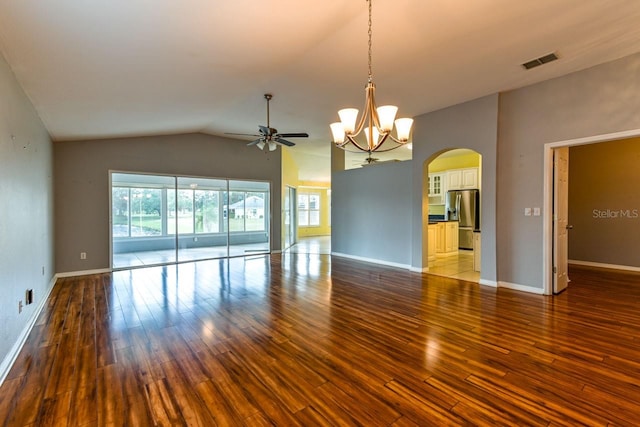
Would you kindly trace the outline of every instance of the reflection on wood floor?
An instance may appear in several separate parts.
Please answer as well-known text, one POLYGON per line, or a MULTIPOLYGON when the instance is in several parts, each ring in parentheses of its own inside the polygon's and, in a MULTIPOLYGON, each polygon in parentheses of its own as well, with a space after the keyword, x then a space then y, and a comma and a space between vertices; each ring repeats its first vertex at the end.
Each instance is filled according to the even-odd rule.
POLYGON ((101 274, 59 280, 5 383, 0 387, 0 419, 8 426, 60 425, 77 426, 273 425, 286 426, 340 425, 392 426, 457 425, 636 425, 639 418, 640 344, 637 333, 640 322, 640 275, 572 268, 570 289, 555 298, 535 295, 321 255, 287 253, 279 255, 206 261, 101 274))
POLYGON ((312 237, 308 237, 300 238, 296 244, 291 247, 288 251, 291 253, 321 254, 327 254, 327 255, 331 253, 331 236, 316 236, 312 237))

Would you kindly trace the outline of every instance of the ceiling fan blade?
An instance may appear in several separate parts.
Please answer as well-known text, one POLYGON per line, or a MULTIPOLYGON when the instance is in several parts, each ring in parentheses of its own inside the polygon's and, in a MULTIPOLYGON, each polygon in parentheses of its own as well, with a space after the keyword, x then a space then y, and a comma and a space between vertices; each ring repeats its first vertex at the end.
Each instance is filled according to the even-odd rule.
POLYGON ((262 142, 263 138, 259 138, 247 144, 247 146, 252 146, 258 144, 261 140, 262 142))
POLYGON ((227 135, 231 135, 248 136, 253 136, 257 137, 262 135, 253 134, 239 133, 234 133, 226 132, 223 134, 227 135))
POLYGON ((279 136, 277 136, 274 140, 279 143, 290 147, 295 145, 295 143, 283 139, 279 136))
POLYGON ((309 137, 308 133, 281 133, 276 135, 279 137, 289 138, 300 137, 305 137, 303 138, 309 137))

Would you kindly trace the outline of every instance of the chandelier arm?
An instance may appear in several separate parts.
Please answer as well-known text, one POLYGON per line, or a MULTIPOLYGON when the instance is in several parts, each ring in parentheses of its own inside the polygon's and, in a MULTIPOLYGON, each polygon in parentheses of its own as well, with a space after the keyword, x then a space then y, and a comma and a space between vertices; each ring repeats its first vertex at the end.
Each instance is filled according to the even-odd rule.
POLYGON ((385 142, 386 141, 388 136, 389 136, 389 133, 383 133, 385 134, 380 134, 379 138, 380 138, 378 142, 374 145, 372 147, 372 151, 379 152, 386 151, 377 149, 382 146, 385 142))
POLYGON ((404 141, 397 138, 392 135, 389 135, 392 140, 400 146, 407 144, 410 141, 408 140, 404 141))
POLYGON ((375 95, 375 86, 372 82, 371 86, 370 94, 368 91, 369 99, 369 108, 371 120, 372 120, 379 133, 382 134, 384 133, 380 126, 380 122, 378 113, 376 108, 375 95))
POLYGON ((350 141, 358 150, 367 152, 371 151, 369 147, 367 146, 366 148, 360 145, 351 135, 348 135, 346 136, 349 143, 350 141))
POLYGON ((371 102, 371 98, 370 94, 375 91, 375 85, 370 81, 365 88, 365 104, 363 109, 362 114, 354 131, 350 135, 356 138, 362 131, 369 115, 370 106, 371 102))
POLYGON ((376 149, 375 152, 380 153, 392 151, 396 149, 401 147, 403 145, 397 145, 395 146, 390 148, 384 149, 376 149))

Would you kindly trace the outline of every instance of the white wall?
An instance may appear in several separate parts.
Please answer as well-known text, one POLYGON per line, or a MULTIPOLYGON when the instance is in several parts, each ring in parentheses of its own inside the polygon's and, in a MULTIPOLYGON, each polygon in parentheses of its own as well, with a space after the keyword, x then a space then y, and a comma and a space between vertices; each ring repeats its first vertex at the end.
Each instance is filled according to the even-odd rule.
POLYGON ((411 161, 390 162, 332 173, 332 252, 405 267, 409 267, 411 258, 411 214, 412 210, 411 187, 411 161))
POLYGON ((10 361, 12 348, 19 340, 21 334, 33 319, 36 309, 48 292, 54 274, 53 223, 52 145, 48 134, 31 103, 20 87, 4 58, 0 54, 0 296, 0 381, 10 361), (35 302, 18 313, 18 300, 24 301, 26 289, 33 289, 35 302))

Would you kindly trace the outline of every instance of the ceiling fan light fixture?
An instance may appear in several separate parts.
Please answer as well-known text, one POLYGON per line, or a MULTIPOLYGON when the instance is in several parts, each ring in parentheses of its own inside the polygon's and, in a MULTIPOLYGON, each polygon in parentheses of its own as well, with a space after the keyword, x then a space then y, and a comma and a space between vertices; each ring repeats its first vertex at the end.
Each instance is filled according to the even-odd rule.
POLYGON ((269 141, 268 146, 269 151, 275 151, 277 147, 276 143, 272 141, 269 141))
POLYGON ((265 142, 261 141, 260 141, 256 144, 257 146, 260 150, 263 150, 265 146, 265 142))
POLYGON ((375 100, 375 87, 372 76, 372 0, 367 0, 368 6, 368 80, 365 90, 365 107, 362 115, 358 121, 358 109, 352 108, 346 108, 338 111, 340 122, 330 124, 333 143, 339 148, 347 150, 349 143, 359 150, 370 153, 377 151, 389 151, 405 145, 409 142, 413 119, 407 118, 395 119, 399 107, 388 105, 376 107, 375 100), (365 142, 360 142, 356 139, 364 129, 365 133, 365 142), (383 145, 388 140, 394 141, 395 146, 383 145), (397 137, 391 134, 395 125, 397 137))

